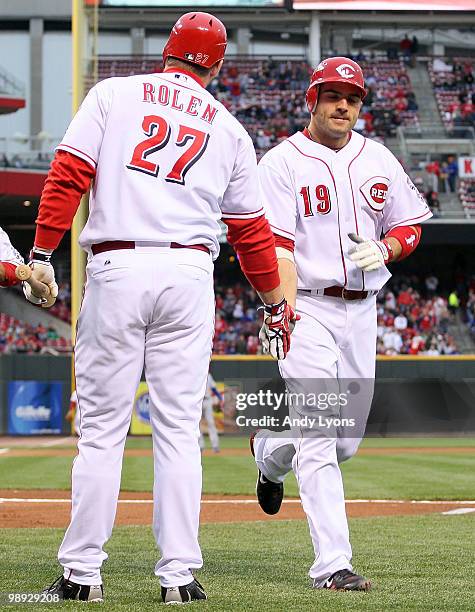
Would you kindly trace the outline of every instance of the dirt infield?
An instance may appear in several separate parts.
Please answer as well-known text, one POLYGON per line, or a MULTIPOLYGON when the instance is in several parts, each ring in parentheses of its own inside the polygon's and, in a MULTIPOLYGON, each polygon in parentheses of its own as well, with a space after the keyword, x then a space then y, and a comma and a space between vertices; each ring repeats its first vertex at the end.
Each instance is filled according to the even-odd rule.
MULTIPOLYGON (((67 527, 70 514, 70 492, 55 490, 0 490, 0 527, 12 528, 33 527, 39 528, 52 527, 67 527)), ((229 497, 206 495, 202 500, 201 523, 243 522, 248 521, 305 519, 305 516, 299 499, 285 499, 282 508, 277 516, 271 517, 261 511, 254 497, 249 496, 229 497)), ((468 508, 475 510, 475 501, 457 502, 431 501, 377 500, 348 500, 347 505, 347 513, 351 517, 408 515, 454 511, 464 511, 468 508)), ((153 504, 151 494, 123 492, 120 497, 115 525, 151 525, 153 504)))

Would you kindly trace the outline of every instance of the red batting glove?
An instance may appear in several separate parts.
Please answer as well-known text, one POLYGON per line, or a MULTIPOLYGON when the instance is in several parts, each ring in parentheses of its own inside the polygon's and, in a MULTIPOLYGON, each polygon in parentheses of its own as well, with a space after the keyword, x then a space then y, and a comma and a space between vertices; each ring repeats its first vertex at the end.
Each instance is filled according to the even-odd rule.
POLYGON ((264 320, 259 335, 263 348, 263 352, 269 354, 276 360, 284 359, 290 349, 290 337, 296 323, 300 318, 292 307, 288 305, 284 298, 280 303, 274 304, 264 305, 264 320))

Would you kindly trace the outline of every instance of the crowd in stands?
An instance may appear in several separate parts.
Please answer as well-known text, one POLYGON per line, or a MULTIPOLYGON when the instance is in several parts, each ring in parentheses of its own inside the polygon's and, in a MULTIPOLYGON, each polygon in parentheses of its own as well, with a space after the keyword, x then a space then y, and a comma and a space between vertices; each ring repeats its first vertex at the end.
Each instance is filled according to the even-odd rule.
POLYGON ((219 77, 210 84, 209 89, 240 122, 244 124, 254 143, 258 157, 287 137, 300 130, 308 123, 308 112, 306 108, 305 95, 311 72, 310 66, 304 60, 280 60, 250 58, 229 60, 224 65, 219 77))
POLYGON ((30 325, 4 313, 0 313, 0 354, 9 354, 13 353, 26 354, 43 354, 45 353, 56 354, 67 352, 71 352, 71 344, 70 340, 59 336, 54 327, 46 327, 40 324, 36 326, 30 325))
POLYGON ((467 179, 460 180, 459 193, 459 197, 467 216, 470 216, 475 213, 475 178, 467 179))
POLYGON ((54 305, 49 309, 49 313, 68 323, 71 323, 71 297, 70 284, 67 282, 60 282, 59 285, 58 297, 54 305))
MULTIPOLYGON (((422 282, 416 277, 395 277, 377 296, 378 320, 377 353, 384 355, 408 354, 413 355, 450 355, 458 352, 453 339, 448 332, 449 323, 459 309, 464 309, 468 326, 475 338, 475 276, 466 290, 457 290, 468 295, 468 300, 461 300, 456 290, 446 297, 439 290, 437 277, 430 275, 422 282)), ((212 352, 217 355, 249 354, 254 355, 262 353, 258 338, 261 321, 258 311, 261 302, 255 291, 246 284, 237 283, 232 286, 215 284, 216 302, 215 333, 212 352)), ((60 337, 53 327, 32 326, 5 314, 0 314, 0 353, 13 353, 70 352, 71 346, 70 341, 60 337)), ((60 295, 64 290, 62 304, 68 315, 61 318, 70 321, 69 300, 69 285, 63 283, 60 287, 60 295)))
POLYGON ((415 95, 411 85, 405 64, 403 59, 385 59, 367 58, 363 56, 354 57, 360 64, 365 75, 365 83, 368 92, 361 111, 359 122, 364 121, 364 125, 360 124, 364 135, 373 138, 382 139, 395 136, 397 128, 402 125, 417 127, 419 124, 417 112, 418 108, 415 95))
MULTIPOLYGON (((305 126, 308 121, 308 113, 305 102, 305 94, 312 68, 304 59, 286 59, 251 57, 227 57, 220 74, 209 86, 210 90, 247 129, 253 140, 259 158, 270 148, 305 126)), ((417 106, 404 60, 396 51, 395 57, 389 58, 360 53, 352 58, 360 63, 367 79, 368 93, 356 129, 367 136, 381 140, 394 134, 398 125, 417 125, 417 106)), ((161 71, 161 62, 153 58, 101 58, 99 62, 99 79, 115 76, 122 76, 161 71)))
MULTIPOLYGON (((458 352, 453 339, 448 332, 448 326, 452 316, 447 299, 438 292, 438 279, 434 276, 428 276, 421 288, 418 278, 396 280, 380 292, 377 299, 378 309, 378 330, 377 353, 384 355, 408 354, 413 355, 450 355, 458 352)), ((216 318, 213 350, 214 354, 260 354, 261 350, 257 338, 261 324, 257 309, 261 302, 253 290, 238 283, 232 287, 216 286, 216 318)), ((473 293, 474 317, 473 324, 475 329, 475 291, 473 293)))
POLYGON ((471 335, 473 340, 475 341, 475 277, 473 280, 473 287, 469 291, 468 299, 466 305, 465 312, 467 324, 471 335))
POLYGON ((458 351, 453 338, 448 334, 448 328, 452 315, 449 309, 448 299, 438 293, 438 278, 432 275, 426 278, 422 287, 418 278, 400 279, 394 278, 391 283, 380 292, 377 297, 378 318, 377 337, 377 353, 383 355, 396 355, 400 354, 436 356, 437 355, 455 355, 458 351))
POLYGON ((414 167, 408 171, 412 178, 415 185, 424 196, 429 206, 435 217, 439 216, 440 208, 439 194, 444 193, 453 193, 460 192, 459 187, 458 175, 459 171, 458 166, 458 158, 454 155, 443 156, 442 154, 438 160, 435 156, 430 162, 419 162, 418 166, 414 165, 414 167))
MULTIPOLYGON (((259 157, 268 149, 304 127, 308 121, 308 112, 305 105, 305 94, 312 69, 304 60, 235 59, 226 61, 219 78, 210 85, 211 92, 243 123, 253 139, 259 157)), ((360 54, 352 58, 360 63, 365 74, 368 93, 355 129, 366 136, 381 140, 387 137, 394 136, 399 125, 418 125, 417 105, 403 59, 378 58, 360 54)))
POLYGON ((473 130, 467 128, 475 128, 475 59, 466 57, 450 59, 446 58, 437 58, 429 63, 429 73, 433 84, 441 118, 448 132, 455 137, 473 137, 473 130))
POLYGON ((258 337, 260 326, 257 310, 262 303, 254 290, 250 287, 238 283, 230 287, 215 285, 216 304, 215 331, 213 346, 213 353, 218 355, 229 354, 248 354, 253 355, 261 353, 258 337))

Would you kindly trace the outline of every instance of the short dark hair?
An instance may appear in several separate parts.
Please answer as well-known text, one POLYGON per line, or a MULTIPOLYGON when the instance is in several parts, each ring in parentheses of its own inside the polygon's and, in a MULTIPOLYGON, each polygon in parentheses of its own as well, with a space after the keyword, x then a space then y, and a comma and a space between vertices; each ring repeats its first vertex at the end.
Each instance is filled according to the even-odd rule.
POLYGON ((173 66, 186 69, 192 72, 202 79, 208 77, 211 69, 200 66, 190 62, 173 57, 169 56, 166 61, 166 66, 173 66))

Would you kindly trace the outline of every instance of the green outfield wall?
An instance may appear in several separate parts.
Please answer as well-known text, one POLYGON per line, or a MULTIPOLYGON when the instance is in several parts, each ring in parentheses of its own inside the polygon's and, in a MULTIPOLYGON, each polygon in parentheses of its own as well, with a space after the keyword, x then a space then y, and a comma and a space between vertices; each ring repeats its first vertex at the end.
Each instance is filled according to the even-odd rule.
MULTIPOLYGON (((377 359, 377 381, 368 428, 369 433, 383 435, 403 433, 449 434, 475 431, 475 355, 474 356, 424 357, 401 356, 392 358, 382 357, 377 359)), ((53 387, 55 405, 60 404, 61 418, 58 433, 69 433, 70 427, 63 417, 68 409, 71 386, 71 358, 64 356, 3 355, 0 359, 0 434, 18 433, 9 429, 9 415, 12 411, 12 397, 24 388, 34 387, 35 406, 31 407, 27 399, 22 403, 18 400, 16 406, 24 419, 34 418, 35 411, 50 400, 45 388, 53 387)), ((216 381, 222 383, 237 381, 257 381, 262 388, 282 389, 277 363, 266 357, 240 356, 218 356, 212 359, 211 371, 216 381)))

